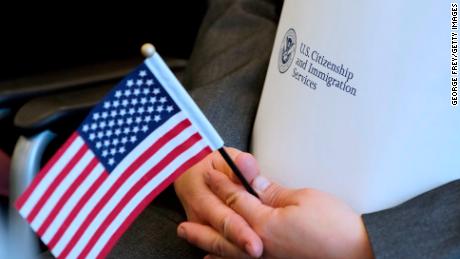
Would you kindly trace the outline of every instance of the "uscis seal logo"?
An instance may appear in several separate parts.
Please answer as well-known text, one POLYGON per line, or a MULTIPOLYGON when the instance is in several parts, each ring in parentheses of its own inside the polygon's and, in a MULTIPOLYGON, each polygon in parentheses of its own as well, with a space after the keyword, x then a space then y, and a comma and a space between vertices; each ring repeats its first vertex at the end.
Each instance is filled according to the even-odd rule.
POLYGON ((279 70, 282 74, 288 70, 294 59, 295 52, 297 39, 296 38, 296 33, 294 29, 290 28, 284 35, 279 54, 278 63, 279 70))

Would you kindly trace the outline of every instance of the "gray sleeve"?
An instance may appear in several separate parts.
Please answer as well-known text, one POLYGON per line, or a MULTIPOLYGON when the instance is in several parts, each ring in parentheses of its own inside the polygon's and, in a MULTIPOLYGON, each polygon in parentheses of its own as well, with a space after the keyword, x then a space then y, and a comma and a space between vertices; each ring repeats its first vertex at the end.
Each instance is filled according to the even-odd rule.
POLYGON ((281 2, 273 0, 213 0, 208 2, 209 7, 198 35, 193 52, 190 59, 184 80, 185 86, 189 89, 193 98, 222 137, 226 145, 235 147, 243 150, 247 150, 253 123, 270 56, 279 16, 281 2))
POLYGON ((376 259, 377 258, 460 258, 460 180, 457 180, 432 190, 393 208, 374 213, 362 215, 364 220, 376 259))

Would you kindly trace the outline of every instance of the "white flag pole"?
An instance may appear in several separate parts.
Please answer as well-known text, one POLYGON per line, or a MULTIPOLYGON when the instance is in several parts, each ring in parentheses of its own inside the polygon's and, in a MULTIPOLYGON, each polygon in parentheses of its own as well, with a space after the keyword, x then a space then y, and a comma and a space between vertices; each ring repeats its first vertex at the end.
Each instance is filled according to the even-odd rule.
MULTIPOLYGON (((241 172, 232 160, 231 158, 225 150, 223 146, 221 146, 218 150, 226 162, 240 181, 247 191, 256 197, 259 197, 256 193, 245 178, 241 172)), ((141 48, 141 52, 144 57, 149 58, 153 56, 156 52, 156 50, 154 46, 150 43, 144 43, 141 48)))

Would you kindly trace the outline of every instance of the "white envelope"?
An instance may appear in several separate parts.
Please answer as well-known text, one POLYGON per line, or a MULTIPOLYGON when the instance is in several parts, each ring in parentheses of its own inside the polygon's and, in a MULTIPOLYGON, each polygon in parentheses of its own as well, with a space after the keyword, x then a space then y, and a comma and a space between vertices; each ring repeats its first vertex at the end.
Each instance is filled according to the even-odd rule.
POLYGON ((254 128, 252 150, 261 165, 261 173, 289 187, 307 187, 319 189, 337 195, 359 212, 370 212, 392 207, 429 190, 453 180, 460 178, 460 108, 451 106, 450 97, 450 1, 377 1, 373 0, 337 1, 287 0, 284 5, 277 33, 254 128))

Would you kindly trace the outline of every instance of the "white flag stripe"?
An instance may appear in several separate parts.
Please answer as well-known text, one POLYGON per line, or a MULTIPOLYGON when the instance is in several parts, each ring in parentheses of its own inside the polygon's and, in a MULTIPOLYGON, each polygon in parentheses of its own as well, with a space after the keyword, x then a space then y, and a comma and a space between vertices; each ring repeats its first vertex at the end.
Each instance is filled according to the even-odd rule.
POLYGON ((160 138, 181 122, 186 118, 183 112, 179 112, 172 117, 161 126, 154 131, 148 136, 131 151, 118 165, 110 174, 116 176, 113 180, 114 180, 128 168, 133 162, 160 138))
POLYGON ((206 144, 204 138, 196 143, 186 151, 180 155, 166 167, 156 176, 147 183, 126 205, 120 212, 117 216, 105 230, 94 246, 90 253, 88 254, 88 258, 94 258, 98 255, 115 232, 138 205, 148 195, 156 188, 169 176, 184 163, 189 159, 196 155, 206 147, 206 144))
MULTIPOLYGON (((185 119, 184 113, 179 112, 154 131, 147 137, 126 156, 104 182, 86 203, 73 220, 69 227, 60 238, 53 251, 59 251, 59 254, 65 246, 70 240, 74 234, 66 234, 69 233, 74 233, 82 223, 91 210, 96 204, 98 199, 100 199, 106 193, 119 177, 133 162, 162 136, 175 126, 185 119), (59 249, 55 248, 59 246, 59 249)), ((47 240, 52 240, 50 236, 47 240)))
POLYGON ((104 173, 104 168, 102 164, 98 164, 92 171, 89 175, 80 185, 71 196, 69 199, 58 213, 57 215, 41 238, 44 243, 48 244, 58 230, 61 225, 76 205, 81 198, 95 181, 97 180, 102 173, 104 173))
POLYGON ((74 181, 82 172, 89 163, 94 157, 94 153, 89 149, 88 149, 83 156, 77 163, 63 180, 51 194, 31 224, 32 228, 37 231, 38 229, 47 217, 51 211, 55 206, 59 200, 74 181))
MULTIPOLYGON (((53 254, 58 255, 60 254, 70 240, 91 211, 95 207, 97 203, 105 194, 120 176, 132 163, 162 136, 182 121, 181 118, 186 118, 178 113, 153 132, 142 142, 126 156, 126 157, 116 168, 86 203, 73 220, 71 224, 60 238, 53 250, 53 254)), ((162 152, 160 150, 157 154, 162 152)))
MULTIPOLYGON (((97 230, 104 220, 134 185, 141 180, 141 179, 152 167, 156 165, 178 146, 184 142, 197 131, 193 126, 190 126, 185 129, 178 135, 167 143, 150 158, 147 160, 119 187, 115 193, 105 205, 103 208, 93 220, 79 240, 69 255, 75 253, 77 256, 81 251, 78 249, 83 249, 94 233, 97 230)), ((141 154, 138 154, 139 157, 141 154)))
POLYGON ((81 137, 76 137, 76 138, 52 168, 48 172, 44 177, 38 184, 34 191, 31 194, 20 210, 21 215, 26 218, 35 206, 46 191, 51 183, 52 183, 62 170, 74 156, 84 143, 81 137))

